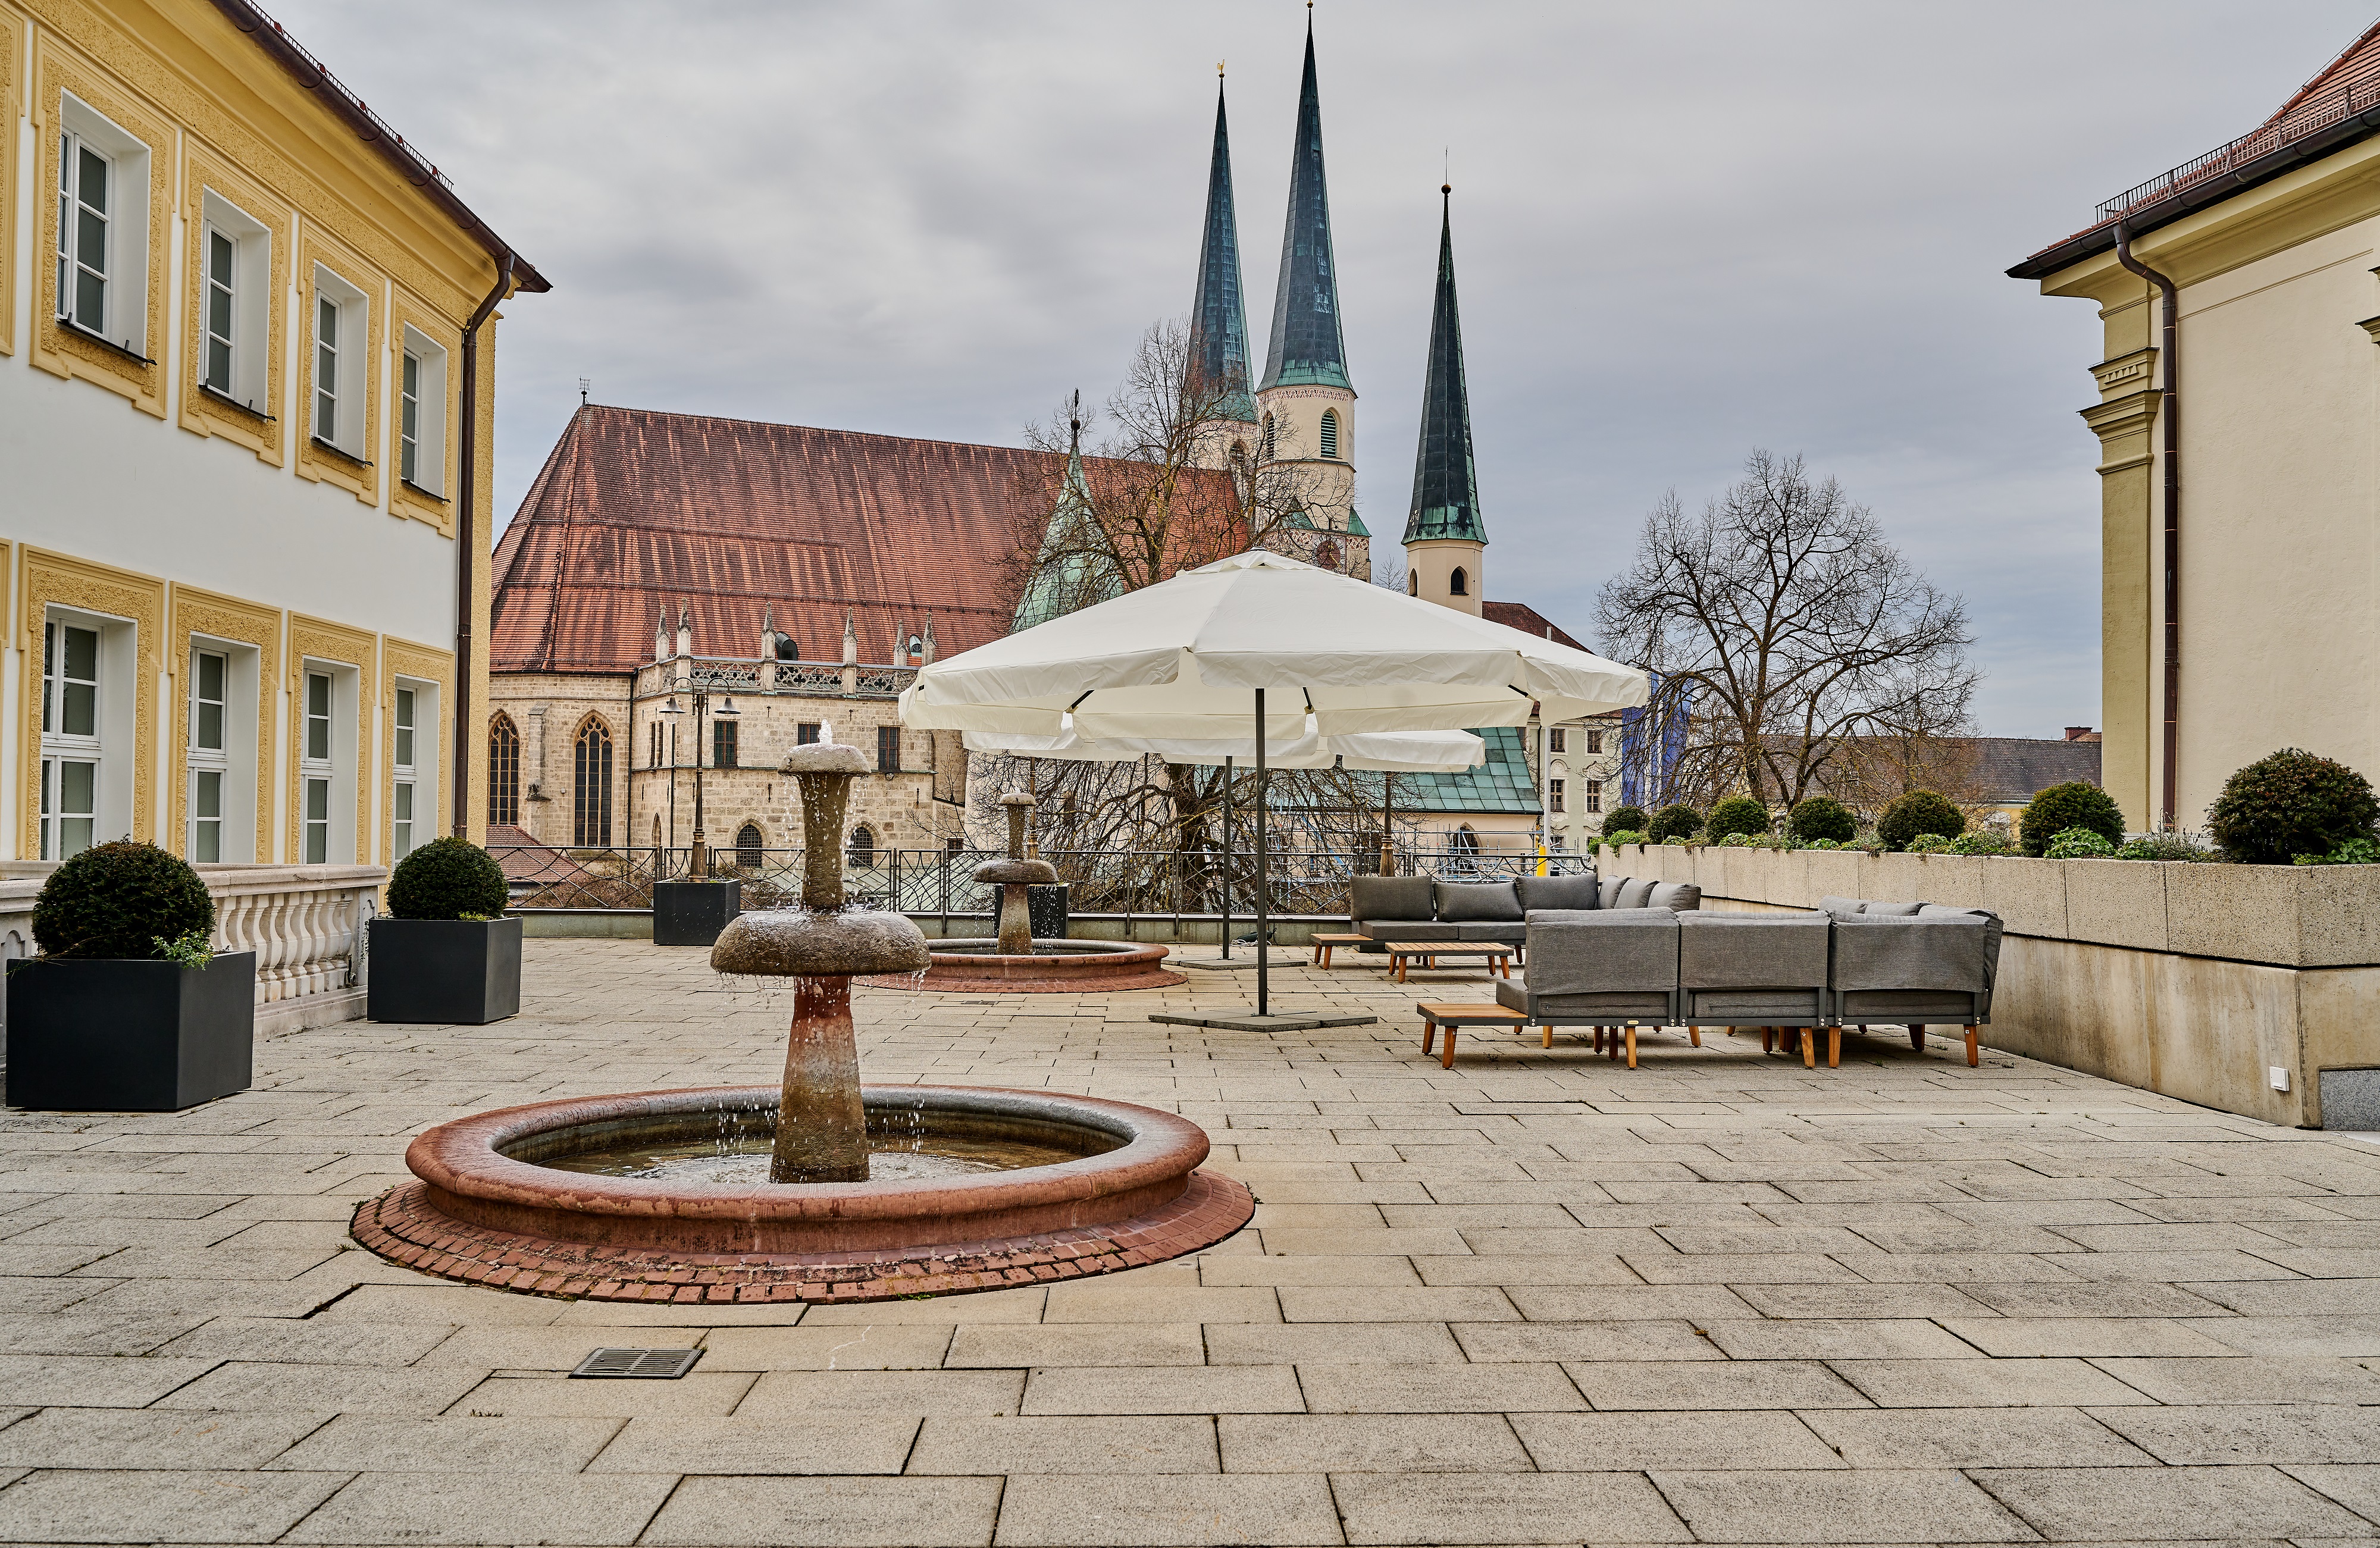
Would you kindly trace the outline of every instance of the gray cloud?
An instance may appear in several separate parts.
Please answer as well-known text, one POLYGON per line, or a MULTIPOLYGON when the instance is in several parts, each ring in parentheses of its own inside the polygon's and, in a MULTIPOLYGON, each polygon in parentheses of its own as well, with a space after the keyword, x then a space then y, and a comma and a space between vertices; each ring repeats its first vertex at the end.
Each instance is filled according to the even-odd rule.
MULTIPOLYGON (((2077 420, 2098 334, 2091 309, 2001 277, 2016 258, 2086 224, 2095 200, 2245 131, 2370 21, 2345 0, 2240 11, 2200 0, 1995 5, 1447 5, 1329 0, 1317 12, 1326 138, 1366 519, 1393 538, 1408 498, 1443 154, 1449 154, 1492 595, 1527 601, 1575 630, 1663 489, 1699 502, 1758 443, 1838 475, 1936 580, 1967 596, 1980 630, 1985 730, 2033 736, 2098 718, 2095 446, 2077 420)), ((421 0, 404 7, 281 0, 275 14, 451 175, 461 196, 552 277, 556 291, 507 305, 500 346, 498 507, 512 510, 589 376, 600 402, 1001 443, 1071 386, 1100 398, 1147 322, 1187 309, 1197 247, 1216 59, 1227 57, 1250 322, 1262 343, 1280 236, 1304 8, 1280 0, 1216 0, 1196 6, 926 3, 649 5, 618 0, 421 0)))

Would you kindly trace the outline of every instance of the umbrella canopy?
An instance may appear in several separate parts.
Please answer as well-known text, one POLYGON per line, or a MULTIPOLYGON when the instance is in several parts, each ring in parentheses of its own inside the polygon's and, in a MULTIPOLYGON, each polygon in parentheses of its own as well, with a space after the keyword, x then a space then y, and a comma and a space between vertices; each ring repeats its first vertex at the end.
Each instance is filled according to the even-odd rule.
POLYGON ((1644 704, 1650 685, 1642 671, 1266 551, 1239 554, 924 667, 901 700, 902 720, 911 727, 1059 738, 1068 732, 1099 744, 1143 738, 1220 745, 1252 740, 1250 690, 1272 690, 1263 730, 1267 744, 1294 744, 1311 716, 1321 737, 1524 724, 1536 705, 1546 720, 1564 720, 1644 704))
MULTIPOLYGON (((1265 757, 1272 768, 1319 769, 1339 766, 1370 771, 1455 773, 1478 766, 1486 757, 1484 742, 1469 732, 1377 732, 1324 737, 1309 728, 1283 744, 1269 740, 1265 757)), ((1210 765, 1232 759, 1251 764, 1256 752, 1252 728, 1246 735, 1217 741, 1191 741, 1171 738, 1125 738, 1092 742, 1070 729, 1054 738, 969 731, 962 738, 968 752, 1068 761, 1121 761, 1152 754, 1169 762, 1210 765)))

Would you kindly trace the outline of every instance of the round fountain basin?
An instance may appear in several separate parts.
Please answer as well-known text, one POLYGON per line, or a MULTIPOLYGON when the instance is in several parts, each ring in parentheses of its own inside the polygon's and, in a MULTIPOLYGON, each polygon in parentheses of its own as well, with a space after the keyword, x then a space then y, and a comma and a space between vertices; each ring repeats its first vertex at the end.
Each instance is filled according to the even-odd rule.
POLYGON ((1208 1245, 1244 1226, 1254 1206, 1245 1187, 1197 1170, 1209 1144, 1196 1123, 1134 1105, 1030 1092, 909 1086, 863 1088, 873 1151, 914 1155, 940 1150, 1000 1167, 899 1180, 794 1185, 613 1174, 572 1167, 635 1169, 634 1157, 765 1144, 778 1093, 771 1087, 713 1088, 553 1101, 481 1114, 431 1129, 412 1143, 406 1161, 417 1178, 358 1208, 353 1232, 364 1246, 423 1272, 504 1288, 607 1300, 729 1301, 873 1299, 1044 1282, 1142 1265, 1208 1245))
POLYGON ((922 978, 914 975, 868 978, 866 982, 881 986, 959 992, 1091 992, 1170 986, 1186 982, 1184 975, 1163 967, 1169 948, 1126 942, 1071 939, 1036 939, 1030 954, 1002 954, 994 937, 954 937, 928 941, 931 965, 922 978))

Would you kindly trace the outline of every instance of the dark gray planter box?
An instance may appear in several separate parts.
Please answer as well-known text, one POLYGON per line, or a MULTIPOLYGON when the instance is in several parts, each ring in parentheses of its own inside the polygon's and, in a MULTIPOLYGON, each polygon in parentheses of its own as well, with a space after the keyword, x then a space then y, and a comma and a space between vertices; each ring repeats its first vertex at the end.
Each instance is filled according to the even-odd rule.
POLYGON ((518 1012, 522 958, 522 919, 513 916, 487 921, 375 918, 368 924, 368 1018, 376 1022, 419 1024, 485 1024, 511 1017, 518 1012))
POLYGON ((679 881, 656 883, 653 888, 653 940, 659 946, 711 946, 729 922, 741 911, 740 880, 718 881, 679 881))
POLYGON ((11 965, 7 976, 7 1100, 10 1107, 67 1111, 176 1111, 244 1090, 251 1084, 255 1010, 255 953, 217 953, 203 970, 158 960, 37 959, 11 965))
POLYGON ((1035 939, 1067 939, 1070 927, 1069 889, 1067 884, 1029 885, 1026 890, 1030 933, 1035 939))

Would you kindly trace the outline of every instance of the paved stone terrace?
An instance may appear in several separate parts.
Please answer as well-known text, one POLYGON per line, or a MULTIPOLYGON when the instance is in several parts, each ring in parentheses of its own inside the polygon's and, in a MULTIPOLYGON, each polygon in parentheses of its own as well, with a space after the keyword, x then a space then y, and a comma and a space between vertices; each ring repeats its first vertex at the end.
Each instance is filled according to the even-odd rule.
POLYGON ((1633 1073, 1576 1042, 1467 1034, 1454 1070, 1422 1058, 1409 1001, 1481 994, 1475 969, 1389 986, 1370 966, 1282 973, 1283 1001, 1378 1010, 1380 1026, 1272 1037, 1150 1025, 1149 1010, 1237 1000, 1238 981, 1084 1000, 861 993, 869 1077, 1056 1089, 1151 1103, 1196 1117, 1262 1203, 1253 1228, 1198 1260, 1059 1288, 832 1309, 643 1310, 469 1290, 389 1267, 346 1240, 351 1205, 395 1179, 410 1134, 462 1111, 547 1096, 774 1079, 783 1004, 714 978, 699 953, 625 942, 530 941, 526 1013, 484 1030, 346 1025, 263 1045, 255 1092, 182 1115, 0 1121, 0 1542, 472 1544, 1904 1543, 2370 1539, 2380 1501, 2380 1148, 2272 1129, 2000 1055, 1970 1071, 1951 1046, 1852 1038, 1836 1072, 1759 1054, 1756 1039, 1652 1039, 1633 1073), (702 1345, 695 1373, 674 1383, 561 1379, 591 1347, 702 1345))

